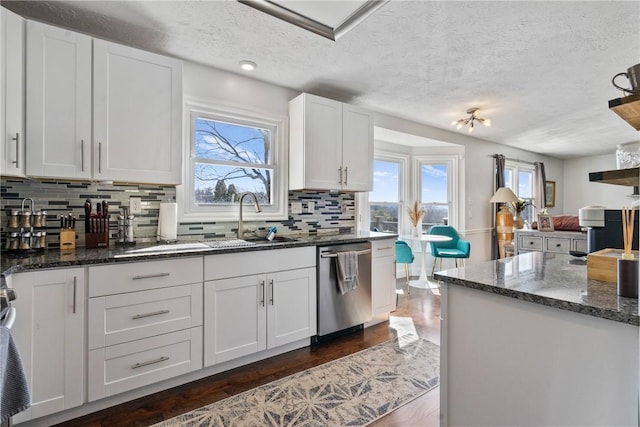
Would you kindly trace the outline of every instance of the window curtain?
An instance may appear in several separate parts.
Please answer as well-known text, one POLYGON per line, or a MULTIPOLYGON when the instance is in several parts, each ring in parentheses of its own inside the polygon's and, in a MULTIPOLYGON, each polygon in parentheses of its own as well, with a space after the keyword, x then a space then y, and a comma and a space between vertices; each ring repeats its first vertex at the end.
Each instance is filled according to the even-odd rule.
POLYGON ((546 176, 545 172, 544 163, 540 162, 536 162, 535 165, 536 194, 534 196, 535 201, 534 204, 541 209, 546 208, 546 176))
MULTIPOLYGON (((495 166, 496 173, 495 178, 495 186, 494 191, 500 188, 505 186, 505 179, 504 175, 505 169, 505 162, 506 160, 504 155, 494 154, 495 166)), ((499 209, 499 206, 496 204, 493 211, 492 225, 492 251, 491 255, 493 260, 498 259, 499 257, 499 249, 496 232, 495 215, 499 209)))

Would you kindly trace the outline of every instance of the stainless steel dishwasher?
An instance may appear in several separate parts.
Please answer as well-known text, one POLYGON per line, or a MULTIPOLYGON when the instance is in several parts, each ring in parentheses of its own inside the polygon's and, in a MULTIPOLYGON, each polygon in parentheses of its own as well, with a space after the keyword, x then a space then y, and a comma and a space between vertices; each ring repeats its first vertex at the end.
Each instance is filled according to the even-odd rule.
POLYGON ((317 342, 321 339, 363 327, 363 323, 371 319, 371 249, 369 241, 360 243, 342 244, 318 247, 317 254, 317 335, 311 339, 313 343, 317 342), (358 255, 358 278, 359 284, 357 288, 342 296, 338 286, 336 274, 337 252, 356 251, 358 255))

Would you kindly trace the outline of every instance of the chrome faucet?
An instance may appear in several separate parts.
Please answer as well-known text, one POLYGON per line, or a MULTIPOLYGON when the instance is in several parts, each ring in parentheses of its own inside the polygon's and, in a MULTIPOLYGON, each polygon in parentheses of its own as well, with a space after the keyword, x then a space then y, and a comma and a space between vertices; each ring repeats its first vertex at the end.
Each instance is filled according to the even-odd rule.
POLYGON ((251 192, 245 192, 240 195, 239 200, 240 207, 239 210, 239 217, 237 235, 238 239, 242 239, 244 235, 243 216, 243 201, 244 197, 249 195, 253 196, 256 213, 260 213, 262 210, 259 204, 256 194, 251 192))

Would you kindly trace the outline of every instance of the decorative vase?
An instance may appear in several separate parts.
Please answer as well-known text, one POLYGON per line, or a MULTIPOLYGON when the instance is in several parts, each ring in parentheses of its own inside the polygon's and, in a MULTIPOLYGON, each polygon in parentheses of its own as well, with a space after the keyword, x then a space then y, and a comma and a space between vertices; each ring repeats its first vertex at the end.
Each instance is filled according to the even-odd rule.
POLYGON ((522 229, 524 226, 524 220, 520 215, 520 213, 518 213, 514 216, 513 223, 513 228, 516 229, 522 229))
POLYGON ((619 296, 631 298, 638 298, 638 288, 639 266, 639 259, 617 259, 617 292, 619 296))
POLYGON ((417 225, 412 227, 412 236, 415 237, 419 237, 421 234, 421 229, 420 231, 421 225, 417 225))

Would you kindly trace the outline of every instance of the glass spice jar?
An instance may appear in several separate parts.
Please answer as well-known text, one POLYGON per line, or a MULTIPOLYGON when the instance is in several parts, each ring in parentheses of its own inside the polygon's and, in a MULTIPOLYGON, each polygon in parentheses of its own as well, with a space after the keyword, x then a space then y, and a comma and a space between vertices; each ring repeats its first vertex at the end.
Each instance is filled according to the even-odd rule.
POLYGON ((31 237, 31 232, 23 232, 21 236, 20 244, 19 249, 22 250, 27 250, 31 248, 31 241, 30 243, 31 237))
POLYGON ((8 228, 18 228, 20 223, 20 217, 19 215, 20 211, 16 209, 13 209, 8 216, 7 225, 8 228))
POLYGON ((39 232, 38 239, 37 247, 40 248, 46 248, 46 234, 48 234, 44 231, 40 231, 42 232, 39 232))
POLYGON ((43 215, 42 211, 34 211, 33 214, 32 221, 33 227, 43 227, 43 215))
POLYGON ((25 228, 30 228, 32 227, 31 222, 32 213, 29 211, 22 211, 20 217, 20 227, 25 228))

